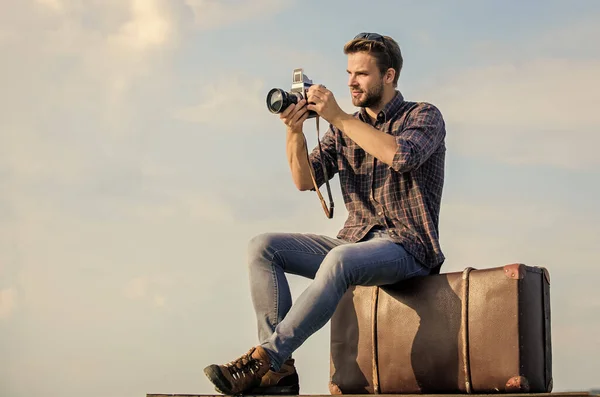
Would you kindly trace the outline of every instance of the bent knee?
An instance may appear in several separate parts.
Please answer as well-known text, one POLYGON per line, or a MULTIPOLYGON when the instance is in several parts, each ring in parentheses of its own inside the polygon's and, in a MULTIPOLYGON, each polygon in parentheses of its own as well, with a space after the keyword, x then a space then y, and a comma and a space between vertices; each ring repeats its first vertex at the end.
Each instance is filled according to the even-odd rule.
POLYGON ((276 233, 261 233, 251 238, 248 243, 247 251, 249 263, 253 263, 255 259, 260 258, 264 258, 268 253, 273 245, 275 239, 276 233))
POLYGON ((352 251, 356 248, 351 244, 347 244, 345 245, 341 245, 337 246, 330 250, 330 251, 327 255, 327 259, 333 263, 348 264, 349 260, 353 255, 352 251))
POLYGON ((350 260, 352 257, 352 245, 339 245, 341 246, 334 247, 326 256, 319 271, 322 273, 326 273, 337 278, 340 277, 349 281, 354 263, 350 260))

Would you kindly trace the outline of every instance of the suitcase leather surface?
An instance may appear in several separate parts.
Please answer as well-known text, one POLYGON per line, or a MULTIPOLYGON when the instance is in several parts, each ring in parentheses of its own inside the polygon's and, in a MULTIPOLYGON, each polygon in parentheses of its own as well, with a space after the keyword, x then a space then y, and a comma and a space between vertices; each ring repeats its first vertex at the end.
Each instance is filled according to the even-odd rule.
POLYGON ((544 268, 515 264, 482 270, 468 268, 463 272, 433 275, 411 279, 393 286, 377 287, 352 287, 342 298, 331 320, 331 332, 330 393, 339 394, 507 393, 536 393, 551 392, 552 386, 549 274, 544 268))

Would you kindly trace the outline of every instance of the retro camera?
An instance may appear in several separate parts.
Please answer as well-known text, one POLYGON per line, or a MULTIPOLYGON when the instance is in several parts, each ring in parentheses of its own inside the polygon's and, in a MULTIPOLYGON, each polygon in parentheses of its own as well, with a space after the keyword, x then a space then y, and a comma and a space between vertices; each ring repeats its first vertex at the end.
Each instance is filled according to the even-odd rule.
MULTIPOLYGON (((298 68, 293 70, 292 87, 289 92, 279 88, 274 88, 269 91, 266 98, 267 107, 271 113, 278 114, 283 112, 289 105, 298 103, 302 98, 307 99, 307 89, 314 84, 312 82, 304 73, 302 68, 298 68)), ((317 113, 313 111, 308 111, 308 118, 313 118, 317 116, 317 113)))

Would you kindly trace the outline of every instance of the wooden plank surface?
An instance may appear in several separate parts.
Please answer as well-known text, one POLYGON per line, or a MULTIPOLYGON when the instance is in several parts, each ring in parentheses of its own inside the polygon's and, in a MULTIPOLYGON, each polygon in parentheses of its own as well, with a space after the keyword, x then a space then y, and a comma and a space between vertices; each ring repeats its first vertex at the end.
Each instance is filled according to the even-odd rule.
MULTIPOLYGON (((522 394, 520 393, 500 393, 491 395, 487 394, 409 394, 396 395, 392 394, 381 395, 379 396, 392 397, 473 397, 490 397, 503 395, 513 397, 584 397, 599 396, 599 394, 593 393, 586 391, 577 392, 576 390, 571 392, 539 393, 522 394)), ((223 395, 215 394, 147 394, 146 397, 223 397, 223 395)), ((330 395, 320 395, 316 394, 312 395, 288 396, 291 397, 333 397, 330 395)), ((350 395, 353 397, 374 397, 374 395, 350 395)), ((286 397, 284 396, 277 396, 280 397, 286 397)))

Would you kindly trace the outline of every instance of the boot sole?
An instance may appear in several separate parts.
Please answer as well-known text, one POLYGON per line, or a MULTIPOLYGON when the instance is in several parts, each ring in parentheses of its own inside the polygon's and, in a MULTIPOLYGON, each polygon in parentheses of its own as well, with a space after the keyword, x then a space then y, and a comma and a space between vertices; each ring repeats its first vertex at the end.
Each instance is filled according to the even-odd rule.
POLYGON ((220 393, 228 395, 234 395, 231 392, 231 385, 229 381, 223 377, 219 368, 217 365, 212 365, 205 368, 204 372, 207 377, 214 385, 217 391, 220 393))
POLYGON ((276 386, 256 388, 247 391, 245 394, 256 395, 299 395, 299 385, 295 385, 291 386, 276 386))

